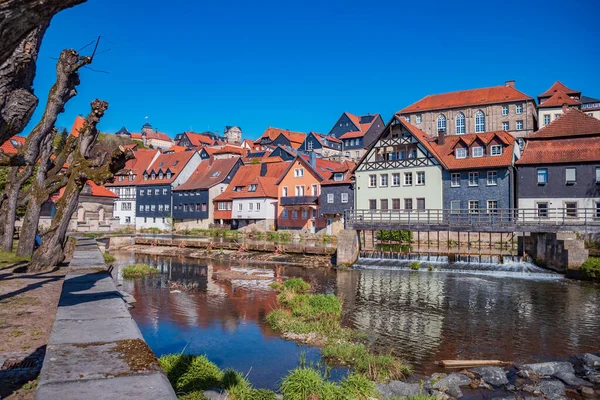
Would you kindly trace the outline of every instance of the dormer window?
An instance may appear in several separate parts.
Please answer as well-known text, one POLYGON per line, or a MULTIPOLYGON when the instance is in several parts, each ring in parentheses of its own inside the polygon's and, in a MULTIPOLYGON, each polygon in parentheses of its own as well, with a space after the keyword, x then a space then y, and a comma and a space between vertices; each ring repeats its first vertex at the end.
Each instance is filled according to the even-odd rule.
POLYGON ((466 158, 467 154, 467 153, 466 149, 462 148, 457 148, 455 151, 455 155, 457 159, 462 159, 466 158))
POLYGON ((491 148, 491 155, 494 156, 498 156, 502 155, 502 146, 500 145, 492 145, 491 148))
POLYGON ((155 180, 156 179, 156 175, 157 174, 153 173, 151 175, 151 180, 155 180))
POLYGON ((343 173, 335 173, 334 176, 334 181, 338 182, 343 180, 343 173))
POLYGON ((219 176, 221 172, 219 171, 215 172, 214 172, 211 177, 214 178, 218 177, 219 176))
POLYGON ((250 184, 248 190, 248 192, 255 192, 257 188, 257 184, 250 184))
POLYGON ((164 177, 164 175, 161 171, 159 174, 159 179, 163 179, 164 177))
POLYGON ((144 181, 147 181, 148 179, 148 175, 146 172, 143 177, 144 181))
POLYGON ((167 172, 166 176, 168 178, 166 179, 171 179, 172 175, 171 172, 167 172))
POLYGON ((129 175, 129 181, 133 181, 135 179, 135 175, 129 175))
POLYGON ((235 186, 233 190, 233 191, 237 192, 241 192, 243 190, 243 186, 235 186))
POLYGON ((482 157, 483 155, 483 149, 481 146, 477 146, 472 148, 472 157, 482 157))
POLYGON ((119 182, 122 182, 124 177, 123 176, 119 176, 118 179, 119 182))

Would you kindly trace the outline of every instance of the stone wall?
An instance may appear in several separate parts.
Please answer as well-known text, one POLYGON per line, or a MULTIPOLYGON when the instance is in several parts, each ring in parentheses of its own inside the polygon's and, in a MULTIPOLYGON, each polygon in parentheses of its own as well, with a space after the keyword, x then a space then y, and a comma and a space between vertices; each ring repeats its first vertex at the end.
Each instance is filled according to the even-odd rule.
POLYGON ((360 246, 358 232, 354 230, 343 230, 337 234, 337 261, 336 266, 349 266, 355 263, 359 255, 360 246))
POLYGON ((519 254, 526 254, 532 257, 536 265, 548 268, 562 273, 571 274, 578 270, 583 263, 587 260, 589 253, 585 248, 584 241, 578 238, 576 233, 570 232, 559 232, 555 233, 532 233, 525 236, 519 237, 519 254))

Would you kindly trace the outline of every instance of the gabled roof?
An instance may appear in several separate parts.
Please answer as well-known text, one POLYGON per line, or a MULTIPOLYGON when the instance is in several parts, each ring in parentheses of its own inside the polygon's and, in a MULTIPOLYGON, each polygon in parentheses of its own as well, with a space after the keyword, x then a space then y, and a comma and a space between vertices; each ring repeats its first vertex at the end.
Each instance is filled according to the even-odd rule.
MULTIPOLYGON (((85 188, 81 195, 86 196, 108 198, 119 198, 119 196, 103 186, 99 186, 89 179, 86 183, 86 185, 90 190, 90 194, 85 193, 85 188)), ((63 195, 66 187, 62 187, 59 192, 51 196, 51 200, 54 202, 58 201, 63 195)))
POLYGON ((241 166, 237 171, 226 191, 215 198, 215 201, 224 201, 242 198, 262 198, 266 197, 273 198, 277 198, 278 194, 277 181, 287 169, 289 162, 280 162, 263 165, 258 164, 241 166), (256 185, 256 190, 251 192, 247 189, 253 184, 256 185), (239 188, 238 192, 233 189, 239 188))
POLYGON ((173 145, 167 149, 166 152, 181 152, 186 151, 186 148, 182 146, 174 145, 173 145))
POLYGON ((84 126, 86 121, 83 117, 78 115, 75 119, 74 123, 69 134, 75 137, 79 137, 80 131, 84 126))
POLYGON ((265 131, 254 143, 259 143, 262 139, 267 138, 271 141, 274 141, 278 136, 282 135, 290 141, 291 145, 295 148, 299 148, 305 139, 307 134, 300 132, 296 132, 285 129, 276 128, 268 127, 265 131))
POLYGON ((561 107, 564 105, 568 105, 572 106, 582 104, 578 100, 571 98, 568 94, 561 90, 557 90, 551 97, 541 103, 537 108, 552 108, 561 107))
POLYGON ((187 136, 190 142, 194 147, 205 146, 209 146, 214 145, 215 141, 214 139, 207 135, 198 133, 190 132, 187 131, 182 134, 186 136, 187 136))
POLYGON ((139 174, 134 182, 137 185, 152 185, 169 184, 173 182, 181 171, 194 155, 196 151, 187 151, 183 152, 162 153, 147 167, 139 174), (144 180, 143 176, 145 172, 150 176, 153 171, 156 175, 155 179, 148 178, 148 180, 144 180), (169 180, 166 174, 167 170, 171 172, 171 177, 169 180), (163 171, 163 179, 159 179, 159 172, 163 171))
POLYGON ((600 135, 600 120, 590 116, 579 110, 574 108, 570 108, 558 118, 538 131, 526 137, 527 141, 552 138, 576 137, 585 136, 593 136, 600 135))
POLYGON ((105 184, 108 186, 132 186, 143 172, 150 164, 155 156, 161 152, 159 150, 147 149, 139 149, 134 152, 134 158, 127 161, 124 168, 115 175, 116 179, 111 183, 105 184), (119 182, 117 176, 127 176, 132 175, 136 175, 137 177, 134 181, 124 180, 119 182))
POLYGON ((538 100, 540 98, 550 97, 553 96, 556 92, 560 91, 565 93, 570 96, 576 96, 581 94, 581 92, 574 90, 570 89, 564 85, 564 84, 559 81, 556 81, 550 88, 543 93, 538 96, 538 100))
POLYGON ((0 147, 0 152, 3 153, 12 154, 16 154, 21 147, 25 144, 26 138, 21 136, 12 136, 10 139, 5 141, 0 147), (12 142, 14 141, 15 143, 12 142))
POLYGON ((148 140, 159 140, 172 142, 172 140, 169 136, 164 133, 155 131, 149 131, 145 133, 147 141, 148 140))
POLYGON ((212 159, 202 161, 188 179, 181 185, 174 189, 175 191, 186 190, 207 189, 223 182, 234 167, 238 162, 242 163, 239 158, 216 159, 212 159))
POLYGON ((343 161, 337 168, 330 172, 329 176, 320 185, 330 185, 345 184, 349 184, 354 182, 352 172, 356 166, 355 162, 347 161, 343 161), (343 173, 344 175, 342 181, 335 181, 333 176, 337 173, 343 173))
POLYGON ((322 146, 328 146, 328 144, 325 144, 324 141, 325 140, 335 143, 342 144, 341 140, 338 139, 332 136, 330 136, 322 134, 315 132, 311 132, 307 135, 307 139, 311 134, 322 146))
POLYGON ((515 137, 504 131, 498 131, 496 132, 491 132, 446 136, 445 141, 443 145, 438 144, 437 141, 432 142, 432 147, 436 153, 448 170, 508 167, 513 164, 515 137), (500 156, 492 156, 488 154, 482 157, 469 157, 461 159, 457 159, 455 155, 455 149, 458 142, 462 142, 469 146, 477 141, 481 142, 484 146, 487 146, 495 139, 505 145, 500 156))
POLYGON ((236 154, 241 156, 246 154, 247 152, 246 150, 240 147, 230 145, 226 145, 222 147, 215 150, 213 154, 236 154))
POLYGON ((140 140, 142 139, 142 134, 140 133, 131 133, 131 139, 140 140))
POLYGON ((370 114, 361 116, 357 116, 348 112, 343 113, 351 120, 356 129, 351 131, 347 132, 340 136, 340 139, 347 139, 358 138, 362 137, 366 134, 373 124, 380 116, 379 114, 370 114))
POLYGON ((513 86, 495 86, 491 87, 451 92, 440 94, 429 95, 398 112, 399 114, 403 114, 423 111, 440 110, 459 107, 474 106, 508 102, 533 100, 533 98, 517 90, 513 86))

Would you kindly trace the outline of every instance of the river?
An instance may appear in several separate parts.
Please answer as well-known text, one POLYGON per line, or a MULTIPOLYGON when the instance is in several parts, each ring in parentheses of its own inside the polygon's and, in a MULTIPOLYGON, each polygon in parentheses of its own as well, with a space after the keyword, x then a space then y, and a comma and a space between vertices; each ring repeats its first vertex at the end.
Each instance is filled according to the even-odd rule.
MULTIPOLYGON (((446 359, 498 359, 508 361, 538 361, 562 359, 584 352, 597 352, 600 347, 600 285, 574 281, 544 274, 507 275, 489 270, 475 273, 380 268, 372 260, 366 268, 340 271, 277 265, 244 265, 229 262, 115 252, 117 270, 135 261, 159 267, 161 276, 135 281, 123 281, 123 288, 137 299, 137 305, 131 312, 148 344, 157 355, 183 351, 206 355, 221 368, 232 368, 244 372, 255 386, 276 389, 286 372, 297 366, 301 355, 311 362, 319 362, 319 349, 283 340, 265 324, 264 318, 276 304, 276 294, 267 284, 293 276, 304 278, 319 292, 337 294, 343 298, 344 324, 364 333, 370 343, 384 351, 393 351, 414 365, 417 373, 426 374, 436 371, 435 361, 446 359), (269 279, 257 280, 230 280, 218 278, 218 272, 232 268, 255 269, 269 279)), ((344 373, 336 369, 333 376, 344 373)))

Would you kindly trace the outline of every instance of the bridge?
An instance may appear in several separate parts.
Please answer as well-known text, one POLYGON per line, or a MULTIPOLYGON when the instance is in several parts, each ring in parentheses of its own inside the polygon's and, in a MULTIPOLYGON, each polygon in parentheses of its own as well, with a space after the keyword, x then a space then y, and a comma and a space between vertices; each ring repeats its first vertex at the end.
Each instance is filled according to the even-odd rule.
POLYGON ((461 232, 521 233, 542 232, 573 232, 600 233, 600 208, 559 208, 537 209, 512 209, 451 209, 397 210, 345 210, 345 228, 360 231, 391 230, 402 230, 426 232, 436 231, 461 232))

